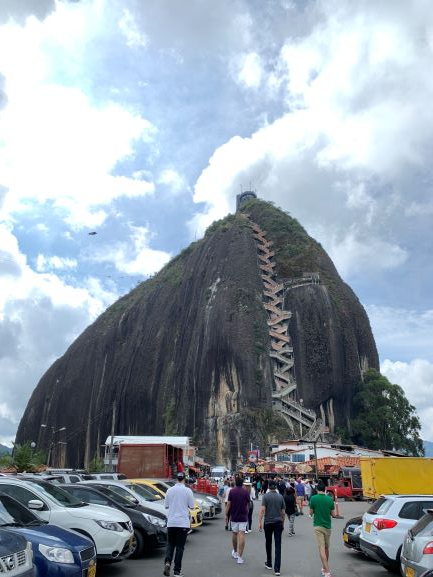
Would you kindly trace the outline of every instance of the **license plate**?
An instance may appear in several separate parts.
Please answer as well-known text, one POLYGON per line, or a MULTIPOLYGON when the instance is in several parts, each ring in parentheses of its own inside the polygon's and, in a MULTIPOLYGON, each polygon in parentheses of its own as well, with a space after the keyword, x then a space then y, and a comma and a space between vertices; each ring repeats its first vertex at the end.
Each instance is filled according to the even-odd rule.
POLYGON ((410 567, 406 567, 405 576, 408 577, 415 577, 415 571, 414 569, 410 567))
POLYGON ((365 525, 365 529, 366 533, 370 533, 371 529, 371 523, 366 523, 365 525))
POLYGON ((345 532, 343 535, 343 540, 347 543, 349 540, 348 536, 345 532))
POLYGON ((95 577, 96 575, 96 564, 93 562, 95 561, 91 561, 88 568, 87 575, 89 577, 95 577))

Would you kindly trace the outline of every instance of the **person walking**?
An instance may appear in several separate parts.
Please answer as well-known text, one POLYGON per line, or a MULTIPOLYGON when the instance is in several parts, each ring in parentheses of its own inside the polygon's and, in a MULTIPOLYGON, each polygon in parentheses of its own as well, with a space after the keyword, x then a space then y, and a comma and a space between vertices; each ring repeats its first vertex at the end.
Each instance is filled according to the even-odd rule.
POLYGON ((303 515, 304 500, 305 494, 305 487, 301 477, 298 477, 298 478, 295 484, 296 498, 298 509, 300 515, 303 515))
POLYGON ((243 486, 243 478, 238 476, 235 480, 235 487, 231 489, 228 495, 228 500, 226 508, 226 526, 230 518, 231 523, 232 537, 232 557, 240 564, 244 564, 243 554, 245 546, 245 532, 247 528, 249 504, 251 500, 248 491, 243 486))
POLYGON ((294 527, 296 511, 296 504, 295 489, 290 485, 286 490, 284 497, 285 505, 285 509, 288 520, 288 531, 289 537, 295 535, 294 527))
POLYGON ((167 544, 163 575, 169 576, 174 555, 174 576, 183 577, 181 569, 184 549, 188 533, 190 529, 190 519, 189 510, 194 508, 195 504, 193 493, 191 489, 185 486, 185 472, 177 472, 177 484, 168 489, 165 498, 165 508, 168 509, 167 530, 167 544))
POLYGON ((281 575, 280 571, 281 565, 281 546, 282 534, 284 529, 285 511, 285 502, 283 497, 277 490, 277 483, 273 479, 269 483, 269 492, 263 495, 259 516, 259 531, 262 531, 264 526, 266 550, 266 557, 265 568, 272 570, 272 538, 274 537, 275 550, 274 565, 274 571, 275 575, 281 575))
POLYGON ((312 489, 309 478, 305 482, 304 488, 305 494, 305 504, 308 505, 310 499, 312 494, 312 489))
POLYGON ((223 503, 224 499, 224 479, 222 478, 220 478, 218 482, 218 496, 221 503, 223 503))
MULTIPOLYGON (((225 486, 224 497, 225 508, 227 512, 228 496, 232 488, 235 486, 233 481, 227 481, 227 485, 225 486)), ((227 530, 231 530, 230 521, 230 515, 226 513, 226 520, 225 529, 227 530)))
POLYGON ((313 514, 313 524, 320 557, 322 564, 321 572, 323 577, 331 577, 329 565, 329 554, 331 531, 331 517, 336 517, 335 508, 333 499, 325 494, 326 487, 322 481, 319 481, 316 488, 317 494, 312 496, 310 500, 310 507, 309 511, 311 517, 313 514))
POLYGON ((259 476, 256 480, 255 486, 256 490, 256 499, 260 499, 259 498, 261 492, 262 482, 260 477, 259 476))
POLYGON ((245 533, 248 533, 252 531, 252 519, 254 507, 252 495, 252 490, 253 486, 252 486, 251 482, 245 482, 244 485, 245 488, 248 492, 250 496, 250 500, 248 512, 248 518, 247 527, 245 533))
POLYGON ((277 480, 277 489, 279 493, 283 496, 284 496, 286 488, 286 484, 284 480, 280 477, 278 477, 277 480))

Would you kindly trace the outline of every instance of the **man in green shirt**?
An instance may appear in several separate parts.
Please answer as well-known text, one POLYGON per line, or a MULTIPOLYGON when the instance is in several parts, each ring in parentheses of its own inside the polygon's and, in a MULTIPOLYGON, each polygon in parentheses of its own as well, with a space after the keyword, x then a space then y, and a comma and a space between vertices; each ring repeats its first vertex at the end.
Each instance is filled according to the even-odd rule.
POLYGON ((325 494, 325 484, 320 480, 316 488, 317 494, 312 496, 310 500, 310 516, 314 515, 313 524, 322 564, 322 568, 321 572, 323 577, 331 577, 329 566, 329 552, 331 532, 331 516, 336 518, 334 500, 325 494))

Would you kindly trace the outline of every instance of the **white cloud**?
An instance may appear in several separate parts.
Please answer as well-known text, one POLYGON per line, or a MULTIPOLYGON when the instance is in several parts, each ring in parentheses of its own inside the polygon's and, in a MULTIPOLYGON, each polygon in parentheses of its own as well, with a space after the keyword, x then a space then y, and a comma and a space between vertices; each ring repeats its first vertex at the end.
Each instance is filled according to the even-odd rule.
POLYGON ((77 268, 77 259, 73 258, 54 256, 47 257, 46 255, 39 254, 36 261, 36 268, 37 272, 44 272, 52 270, 73 269, 77 268))
POLYGON ((148 228, 129 225, 130 229, 130 234, 127 242, 119 242, 106 245, 103 250, 94 250, 90 259, 99 262, 109 262, 113 264, 118 271, 131 275, 138 275, 141 277, 152 275, 159 271, 170 259, 171 255, 167 252, 150 248, 149 244, 152 236, 148 228))
POLYGON ((261 84, 263 76, 263 66, 260 55, 255 52, 251 52, 240 57, 236 67, 237 69, 237 80, 239 83, 244 85, 248 88, 252 88, 257 89, 261 84))
POLYGON ((23 28, 12 24, 3 27, 0 37, 0 69, 5 77, 9 103, 0 116, 0 169, 3 185, 10 190, 3 205, 3 215, 28 210, 32 203, 54 202, 54 206, 65 213, 65 217, 74 227, 99 225, 106 216, 104 211, 95 207, 106 205, 119 197, 137 198, 154 192, 154 183, 144 180, 114 173, 119 162, 134 158, 136 144, 140 143, 152 147, 156 132, 152 124, 135 111, 106 99, 97 103, 81 87, 59 83, 60 77, 53 78, 51 66, 61 65, 63 78, 80 71, 85 55, 71 40, 72 36, 80 47, 100 31, 90 27, 88 18, 83 30, 83 14, 91 8, 89 3, 81 12, 71 5, 59 5, 58 10, 43 22, 31 21, 23 28))
POLYGON ((433 363, 423 359, 415 359, 408 363, 398 361, 394 362, 386 358, 381 365, 381 371, 392 383, 401 385, 410 403, 416 407, 422 426, 422 437, 427 440, 433 440, 433 401, 431 393, 433 389, 433 363))
POLYGON ((384 358, 392 355, 395 359, 409 360, 415 358, 424 358, 433 363, 432 337, 433 333, 433 309, 422 311, 373 305, 366 308, 378 347, 384 358))
MULTIPOLYGON (((24 255, 20 253, 16 239, 8 226, 0 224, 0 301, 0 373, 2 377, 2 403, 0 409, 0 434, 9 435, 14 431, 28 399, 36 383, 51 363, 64 352, 74 338, 110 304, 117 298, 117 294, 103 290, 98 280, 90 279, 80 288, 69 286, 53 272, 35 272, 30 268, 24 255)), ((45 257, 41 255, 38 262, 44 270, 61 271, 65 266, 70 269, 75 267, 74 259, 62 259, 58 257, 45 257)))
POLYGON ((266 122, 248 137, 232 137, 217 149, 196 182, 194 201, 207 207, 193 219, 191 228, 207 225, 211 219, 223 217, 234 205, 234 198, 240 186, 252 181, 260 196, 273 201, 289 211, 310 231, 319 231, 321 242, 339 262, 345 274, 362 274, 366 263, 380 270, 402 267, 410 256, 404 240, 414 223, 405 223, 403 216, 412 203, 412 212, 425 219, 423 190, 413 183, 414 175, 430 166, 433 113, 429 103, 433 97, 433 80, 425 71, 433 65, 433 55, 428 41, 421 42, 420 38, 433 38, 433 17, 402 2, 392 11, 371 3, 318 2, 315 6, 317 22, 302 36, 287 34, 277 58, 269 61, 269 47, 257 46, 257 59, 268 59, 262 83, 270 83, 285 100, 285 109, 273 122, 266 122))
POLYGON ((158 179, 158 184, 163 184, 168 186, 173 194, 177 194, 181 192, 185 192, 189 190, 189 187, 185 178, 174 169, 172 168, 167 168, 162 171, 158 179))
POLYGON ((141 32, 138 27, 133 15, 129 10, 125 9, 121 18, 119 21, 119 26, 125 36, 127 41, 127 45, 131 47, 146 46, 148 42, 146 35, 141 32))
POLYGON ((324 233, 322 239, 328 236, 327 245, 328 252, 341 275, 346 278, 357 271, 360 271, 368 269, 370 274, 376 270, 386 270, 398 267, 406 262, 408 255, 406 251, 397 245, 393 244, 369 234, 365 234, 352 228, 342 239, 337 239, 331 235, 324 233))

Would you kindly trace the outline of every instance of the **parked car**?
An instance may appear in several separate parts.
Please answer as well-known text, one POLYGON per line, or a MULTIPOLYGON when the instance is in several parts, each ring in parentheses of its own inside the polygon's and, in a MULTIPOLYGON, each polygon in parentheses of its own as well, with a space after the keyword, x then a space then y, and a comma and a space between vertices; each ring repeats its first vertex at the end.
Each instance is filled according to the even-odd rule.
POLYGON ((433 510, 429 509, 426 513, 408 532, 403 544, 401 556, 401 574, 405 577, 420 577, 428 571, 433 571, 433 510))
POLYGON ((139 493, 125 481, 107 480, 89 480, 87 481, 83 481, 82 484, 94 486, 107 486, 117 493, 136 504, 141 504, 161 513, 167 518, 167 511, 164 506, 164 501, 160 499, 156 499, 154 495, 144 487, 142 489, 139 493))
POLYGON ((384 495, 375 501, 368 511, 364 513, 360 539, 361 550, 368 556, 374 559, 389 569, 394 570, 400 566, 400 556, 404 540, 407 533, 429 508, 433 508, 433 495, 384 495))
MULTIPOLYGON (((48 523, 42 520, 16 500, 4 494, 0 494, 0 527, 22 536, 32 544, 33 558, 37 577, 69 577, 85 575, 89 577, 96 577, 96 553, 93 541, 76 533, 48 523)), ((2 573, 1 566, 0 561, 0 573, 2 573)))
MULTIPOLYGON (((203 518, 204 510, 202 506, 203 504, 206 509, 206 504, 199 499, 195 499, 195 508, 190 511, 190 516, 191 528, 193 529, 197 528, 203 524, 203 518)), ((165 495, 168 488, 164 490, 164 488, 155 486, 154 484, 147 479, 128 479, 128 484, 137 485, 144 487, 149 490, 156 496, 156 493, 161 499, 165 499, 165 495)))
POLYGON ((94 542, 98 558, 110 560, 120 560, 122 552, 126 553, 129 549, 133 534, 132 524, 128 516, 121 512, 107 507, 87 504, 77 499, 56 485, 43 480, 22 480, 14 478, 9 479, 0 477, 0 491, 18 500, 21 504, 30 509, 41 519, 64 528, 77 531, 94 542))
POLYGON ((127 479, 126 475, 125 475, 121 473, 116 473, 103 472, 99 473, 93 473, 83 474, 82 476, 84 481, 85 480, 123 480, 127 479))
POLYGON ((2 563, 0 565, 0 572, 5 574, 9 577, 34 577, 34 566, 32 560, 32 549, 31 544, 22 536, 0 528, 0 558, 2 563))
MULTIPOLYGON (((213 518, 217 514, 221 513, 222 507, 220 500, 218 498, 208 494, 199 492, 194 490, 193 486, 190 486, 197 500, 198 500, 202 510, 204 519, 213 518)), ((156 479, 146 479, 146 481, 150 483, 164 495, 170 487, 176 484, 177 481, 156 479)))
POLYGON ((360 535, 362 527, 362 516, 358 516, 348 520, 342 532, 343 536, 343 542, 346 547, 360 551, 360 535))
POLYGON ((148 508, 138 504, 133 503, 129 500, 114 492, 107 486, 100 487, 87 485, 75 484, 62 486, 65 490, 80 500, 90 504, 104 505, 118 509, 128 515, 133 524, 134 536, 129 552, 126 556, 134 558, 142 556, 145 550, 166 546, 167 538, 166 520, 159 514, 148 508))

